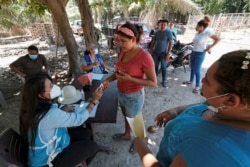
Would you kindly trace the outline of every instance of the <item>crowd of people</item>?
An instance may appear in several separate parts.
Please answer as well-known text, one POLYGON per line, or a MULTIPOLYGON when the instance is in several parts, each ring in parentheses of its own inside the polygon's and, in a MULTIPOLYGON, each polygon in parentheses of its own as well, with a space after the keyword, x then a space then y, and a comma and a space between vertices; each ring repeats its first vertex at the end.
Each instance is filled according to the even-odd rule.
MULTIPOLYGON (((115 71, 102 81, 103 87, 97 88, 94 92, 92 99, 86 107, 75 108, 69 104, 80 103, 82 94, 69 84, 62 89, 53 82, 49 74, 48 62, 44 56, 38 53, 37 47, 31 45, 28 49, 29 54, 21 57, 10 65, 10 68, 25 79, 22 94, 20 113, 20 131, 23 143, 26 147, 27 161, 28 166, 75 166, 83 161, 90 162, 98 151, 98 145, 90 138, 91 132, 81 125, 88 119, 90 113, 104 92, 114 80, 117 80, 118 100, 125 122, 124 132, 115 133, 112 138, 117 141, 124 140, 129 141, 133 138, 129 124, 125 117, 135 118, 142 113, 145 96, 144 86, 157 87, 157 75, 159 71, 159 64, 161 64, 162 76, 161 85, 168 88, 166 67, 172 49, 175 31, 173 22, 168 29, 168 20, 162 19, 157 22, 157 28, 151 35, 153 39, 150 48, 150 53, 140 48, 139 44, 143 30, 141 26, 128 22, 118 27, 116 34, 120 52, 115 67, 115 71), (65 107, 59 107, 61 103, 65 107)), ((148 167, 165 167, 169 166, 176 167, 183 167, 188 166, 195 167, 206 166, 204 167, 218 166, 247 167, 250 163, 250 106, 250 92, 249 88, 250 82, 250 50, 238 50, 224 54, 209 67, 203 79, 201 81, 200 69, 206 53, 210 51, 220 40, 208 27, 210 20, 206 15, 202 20, 198 21, 195 29, 197 33, 191 43, 194 47, 191 56, 191 69, 190 80, 183 84, 192 84, 196 76, 196 83, 193 93, 201 92, 202 96, 206 98, 204 102, 196 104, 190 104, 169 109, 159 114, 154 118, 157 126, 164 127, 164 135, 162 139, 156 157, 148 147, 148 138, 137 137, 131 144, 129 152, 137 152, 141 159, 143 166, 148 167), (211 45, 207 45, 209 37, 214 41, 211 45)), ((82 70, 87 73, 109 73, 95 44, 90 44, 83 57, 82 70)))

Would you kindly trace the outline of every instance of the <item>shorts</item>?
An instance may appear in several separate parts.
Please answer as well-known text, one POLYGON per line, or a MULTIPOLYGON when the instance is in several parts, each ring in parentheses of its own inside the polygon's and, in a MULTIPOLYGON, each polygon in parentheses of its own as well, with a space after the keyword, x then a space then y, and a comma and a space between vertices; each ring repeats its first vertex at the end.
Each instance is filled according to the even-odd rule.
POLYGON ((137 116, 142 110, 144 102, 145 97, 145 93, 143 88, 142 90, 141 90, 137 92, 125 94, 118 91, 118 100, 121 107, 125 107, 125 116, 130 117, 132 118, 137 116))

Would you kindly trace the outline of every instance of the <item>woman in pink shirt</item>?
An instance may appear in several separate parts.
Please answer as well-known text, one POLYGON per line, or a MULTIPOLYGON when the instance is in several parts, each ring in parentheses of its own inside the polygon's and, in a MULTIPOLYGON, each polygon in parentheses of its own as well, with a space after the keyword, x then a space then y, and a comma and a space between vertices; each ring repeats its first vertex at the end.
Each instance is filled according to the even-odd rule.
POLYGON ((139 44, 143 30, 141 26, 127 22, 119 27, 117 32, 119 41, 119 45, 121 49, 118 60, 116 64, 116 72, 109 77, 103 81, 104 88, 109 87, 109 83, 117 79, 118 95, 118 100, 122 110, 125 120, 125 132, 120 134, 115 134, 113 137, 114 140, 130 140, 130 128, 125 116, 133 118, 137 116, 141 112, 143 107, 145 94, 144 90, 144 86, 157 86, 157 80, 154 66, 154 62, 151 55, 139 46, 139 44))

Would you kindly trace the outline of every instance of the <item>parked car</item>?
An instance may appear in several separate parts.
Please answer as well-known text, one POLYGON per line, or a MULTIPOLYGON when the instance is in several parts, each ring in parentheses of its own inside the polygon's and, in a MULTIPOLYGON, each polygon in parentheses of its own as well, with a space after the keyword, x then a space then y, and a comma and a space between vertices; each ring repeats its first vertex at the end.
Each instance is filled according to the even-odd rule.
MULTIPOLYGON (((83 29, 81 25, 81 23, 82 25, 81 20, 75 20, 71 25, 72 30, 74 34, 76 34, 80 36, 83 36, 83 29)), ((99 41, 101 34, 101 30, 100 30, 96 27, 94 27, 96 35, 97 41, 99 41)))
POLYGON ((143 27, 143 34, 140 42, 140 46, 146 50, 149 50, 151 39, 152 41, 152 37, 149 36, 151 30, 150 30, 146 24, 142 22, 139 22, 137 23, 143 27))

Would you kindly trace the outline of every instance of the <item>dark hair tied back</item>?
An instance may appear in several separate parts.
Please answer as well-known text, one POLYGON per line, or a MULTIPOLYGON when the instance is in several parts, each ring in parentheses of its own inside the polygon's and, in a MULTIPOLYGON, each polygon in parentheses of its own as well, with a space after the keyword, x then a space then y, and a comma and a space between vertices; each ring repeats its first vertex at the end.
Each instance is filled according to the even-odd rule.
POLYGON ((207 15, 205 15, 204 18, 197 23, 198 26, 204 26, 202 27, 207 28, 211 21, 210 17, 207 15))

